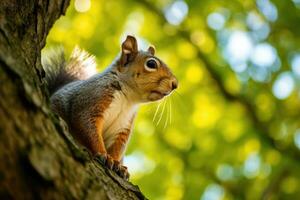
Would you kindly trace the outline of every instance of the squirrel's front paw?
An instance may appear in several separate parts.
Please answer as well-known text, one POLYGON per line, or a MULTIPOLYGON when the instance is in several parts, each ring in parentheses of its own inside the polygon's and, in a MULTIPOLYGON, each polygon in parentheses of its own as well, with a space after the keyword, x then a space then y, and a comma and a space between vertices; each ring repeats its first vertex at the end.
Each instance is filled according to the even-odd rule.
POLYGON ((98 154, 95 156, 97 161, 98 161, 102 164, 109 168, 109 169, 113 169, 114 164, 114 160, 113 159, 110 155, 106 154, 98 154))
POLYGON ((113 170, 121 177, 126 180, 128 180, 130 175, 129 174, 126 166, 123 166, 120 162, 116 161, 115 160, 113 170))
POLYGON ((130 179, 129 178, 129 174, 126 166, 123 166, 119 161, 113 160, 113 159, 110 155, 106 154, 96 154, 95 158, 100 164, 104 165, 108 168, 112 170, 118 174, 121 177, 126 180, 130 179))
POLYGON ((130 175, 126 166, 121 166, 121 168, 119 172, 119 175, 126 180, 129 180, 129 177, 130 175))

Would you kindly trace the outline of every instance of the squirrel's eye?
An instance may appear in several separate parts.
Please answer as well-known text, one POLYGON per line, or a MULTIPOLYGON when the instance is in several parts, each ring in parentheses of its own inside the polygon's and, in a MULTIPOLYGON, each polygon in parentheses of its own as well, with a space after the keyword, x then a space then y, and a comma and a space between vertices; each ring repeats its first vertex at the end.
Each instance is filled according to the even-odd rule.
POLYGON ((146 70, 149 71, 155 71, 156 70, 158 66, 157 62, 154 58, 150 58, 150 59, 146 61, 145 66, 146 70))
POLYGON ((146 66, 152 69, 157 68, 157 65, 155 60, 148 60, 146 64, 148 65, 146 66))

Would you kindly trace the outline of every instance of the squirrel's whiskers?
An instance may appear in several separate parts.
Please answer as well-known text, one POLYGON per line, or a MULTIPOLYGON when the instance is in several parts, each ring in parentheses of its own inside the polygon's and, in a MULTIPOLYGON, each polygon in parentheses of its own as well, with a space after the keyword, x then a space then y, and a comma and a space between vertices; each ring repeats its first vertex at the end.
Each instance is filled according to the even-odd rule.
POLYGON ((166 98, 166 107, 167 105, 166 116, 167 114, 164 125, 163 129, 164 131, 167 126, 168 121, 169 123, 169 119, 170 115, 169 117, 170 107, 169 108, 168 103, 170 106, 169 102, 169 98, 166 98))
POLYGON ((164 120, 163 131, 169 125, 167 124, 171 125, 172 121, 172 95, 170 95, 166 97, 161 101, 159 102, 156 108, 152 121, 156 126, 160 126, 159 125, 166 113, 165 122, 164 120), (157 120, 158 114, 159 112, 159 117, 157 120))
POLYGON ((155 123, 157 115, 159 111, 161 105, 163 101, 160 101, 157 106, 156 109, 155 113, 153 117, 152 122, 155 123))
POLYGON ((172 97, 170 96, 169 110, 169 115, 170 117, 169 122, 171 126, 172 120, 172 97))
POLYGON ((158 122, 157 120, 156 126, 158 126, 159 125, 161 120, 162 120, 163 115, 165 111, 166 103, 166 97, 163 101, 162 113, 161 111, 160 116, 158 122))
POLYGON ((188 112, 186 111, 187 107, 185 103, 184 104, 183 96, 178 92, 176 91, 172 92, 176 95, 173 95, 174 98, 174 102, 176 99, 176 102, 175 102, 178 106, 178 108, 183 109, 184 109, 185 112, 188 112))
POLYGON ((174 91, 174 92, 177 96, 178 98, 182 99, 183 98, 181 94, 177 91, 174 91))

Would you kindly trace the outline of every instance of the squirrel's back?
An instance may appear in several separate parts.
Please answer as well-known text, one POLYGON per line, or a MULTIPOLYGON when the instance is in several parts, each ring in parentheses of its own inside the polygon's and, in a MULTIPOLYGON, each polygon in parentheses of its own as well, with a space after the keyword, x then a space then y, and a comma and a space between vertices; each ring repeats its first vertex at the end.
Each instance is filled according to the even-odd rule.
POLYGON ((42 64, 46 72, 46 82, 48 90, 51 95, 65 85, 72 82, 79 80, 84 80, 90 77, 96 73, 96 65, 94 57, 90 55, 86 52, 76 47, 73 51, 68 61, 66 61, 64 52, 63 48, 54 49, 48 52, 46 56, 43 55, 42 64))

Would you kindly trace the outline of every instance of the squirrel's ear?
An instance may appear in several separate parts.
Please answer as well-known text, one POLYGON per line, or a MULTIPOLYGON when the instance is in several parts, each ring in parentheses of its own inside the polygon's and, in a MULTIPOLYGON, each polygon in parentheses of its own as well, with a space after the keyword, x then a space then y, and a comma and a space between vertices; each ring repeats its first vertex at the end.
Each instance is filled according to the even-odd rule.
POLYGON ((152 55, 154 56, 155 52, 155 47, 152 45, 150 45, 148 49, 148 52, 152 55))
POLYGON ((134 60, 138 52, 138 50, 137 41, 135 37, 128 35, 126 39, 122 44, 121 61, 121 63, 123 66, 134 60))

